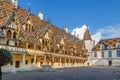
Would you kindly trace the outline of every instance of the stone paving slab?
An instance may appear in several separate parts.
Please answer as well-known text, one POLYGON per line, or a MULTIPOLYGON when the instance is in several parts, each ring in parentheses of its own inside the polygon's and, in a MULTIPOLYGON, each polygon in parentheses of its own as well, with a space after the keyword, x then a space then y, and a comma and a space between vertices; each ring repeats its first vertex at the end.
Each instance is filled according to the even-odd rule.
POLYGON ((10 73, 6 73, 4 74, 3 72, 3 80, 120 80, 120 67, 80 67, 78 68, 70 68, 56 69, 52 71, 48 72, 40 71, 36 71, 22 72, 10 73))

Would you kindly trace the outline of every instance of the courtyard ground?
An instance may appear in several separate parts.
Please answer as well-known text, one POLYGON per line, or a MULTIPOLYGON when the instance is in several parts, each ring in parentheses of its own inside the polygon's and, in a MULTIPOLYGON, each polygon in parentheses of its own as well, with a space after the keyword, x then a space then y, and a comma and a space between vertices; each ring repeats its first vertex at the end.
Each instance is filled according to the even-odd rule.
POLYGON ((120 80, 120 67, 79 67, 77 68, 70 68, 56 69, 53 71, 48 72, 40 71, 36 71, 24 72, 8 73, 3 73, 3 80, 120 80))

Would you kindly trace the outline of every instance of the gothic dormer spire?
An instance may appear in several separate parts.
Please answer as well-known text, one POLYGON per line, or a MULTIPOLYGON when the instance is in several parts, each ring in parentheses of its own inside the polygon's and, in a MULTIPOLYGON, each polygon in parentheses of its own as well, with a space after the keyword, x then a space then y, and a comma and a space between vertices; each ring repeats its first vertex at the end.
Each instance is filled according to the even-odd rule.
POLYGON ((91 37, 90 33, 88 28, 87 28, 84 34, 84 35, 83 39, 86 40, 92 40, 91 37))

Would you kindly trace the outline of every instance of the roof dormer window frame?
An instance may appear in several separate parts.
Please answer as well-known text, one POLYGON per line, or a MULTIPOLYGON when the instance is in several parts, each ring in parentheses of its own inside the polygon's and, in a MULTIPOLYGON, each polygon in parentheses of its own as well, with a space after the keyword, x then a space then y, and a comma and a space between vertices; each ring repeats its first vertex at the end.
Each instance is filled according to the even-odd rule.
POLYGON ((107 49, 111 49, 112 47, 113 46, 108 46, 107 49))
POLYGON ((101 44, 100 47, 100 49, 105 49, 105 45, 103 44, 101 44))
POLYGON ((15 29, 17 29, 17 25, 16 25, 15 21, 12 21, 8 26, 8 28, 15 29))
POLYGON ((116 43, 116 48, 120 48, 120 43, 116 43))

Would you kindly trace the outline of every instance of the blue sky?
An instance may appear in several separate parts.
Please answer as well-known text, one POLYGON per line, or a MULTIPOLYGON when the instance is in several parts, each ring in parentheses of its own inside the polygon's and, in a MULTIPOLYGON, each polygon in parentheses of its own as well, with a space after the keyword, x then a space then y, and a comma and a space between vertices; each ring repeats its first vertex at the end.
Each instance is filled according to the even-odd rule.
MULTIPOLYGON (((27 9, 28 9, 28 3, 32 4, 31 5, 31 12, 35 14, 36 15, 38 14, 39 10, 42 10, 44 14, 44 18, 46 21, 48 17, 52 17, 51 18, 52 23, 62 29, 63 27, 64 29, 64 25, 67 25, 70 31, 71 31, 77 27, 81 27, 84 24, 88 25, 91 33, 92 35, 98 33, 96 32, 101 32, 102 34, 105 38, 110 37, 110 34, 109 37, 105 35, 108 35, 105 31, 112 28, 112 27, 119 28, 120 26, 120 0, 19 0, 19 5, 24 8, 27 9), (107 30, 102 30, 102 29, 106 29, 107 30)), ((112 35, 112 32, 111 33, 112 35)))

